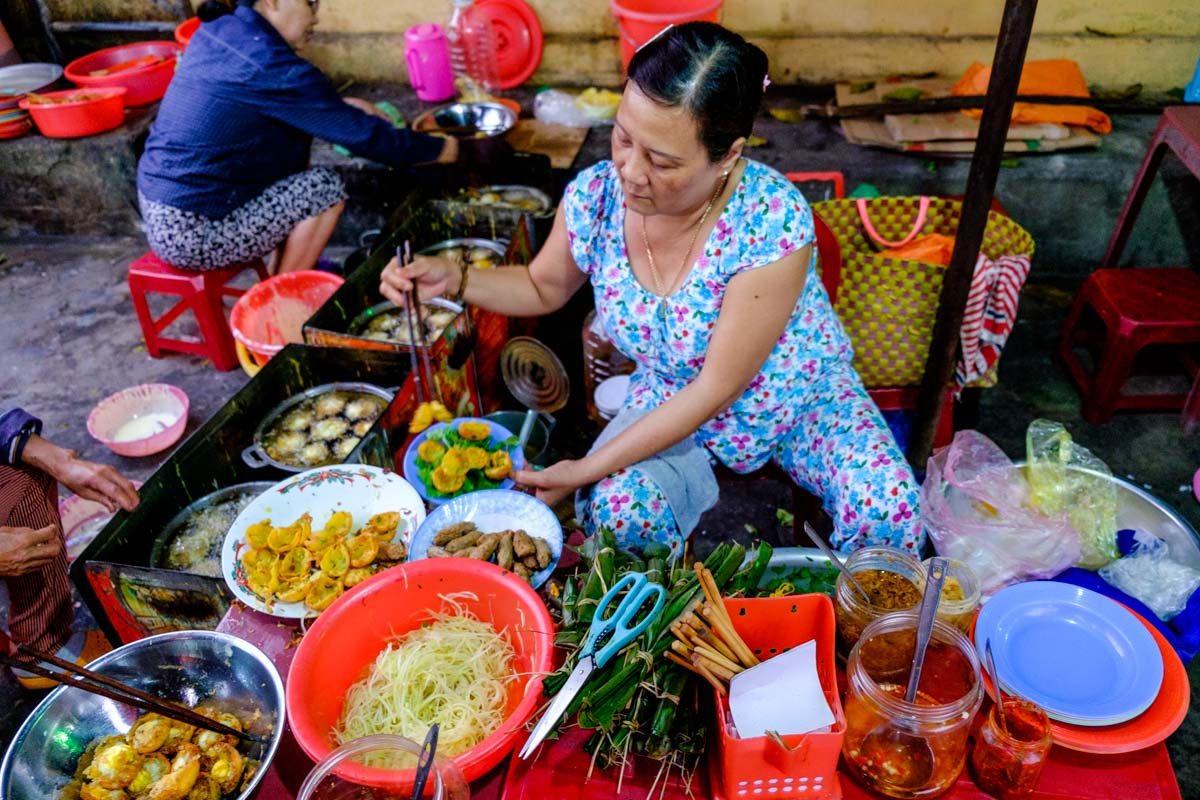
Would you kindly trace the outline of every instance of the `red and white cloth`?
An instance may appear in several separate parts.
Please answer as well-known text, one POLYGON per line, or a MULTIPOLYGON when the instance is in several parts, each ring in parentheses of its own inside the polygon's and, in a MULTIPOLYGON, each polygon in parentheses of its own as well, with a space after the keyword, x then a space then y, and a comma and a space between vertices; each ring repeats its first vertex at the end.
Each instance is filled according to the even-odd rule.
POLYGON ((981 253, 976 264, 960 331, 961 351, 955 374, 957 395, 967 385, 983 377, 998 359, 1016 320, 1020 291, 1030 271, 1031 259, 1028 255, 1003 256, 994 261, 981 253))

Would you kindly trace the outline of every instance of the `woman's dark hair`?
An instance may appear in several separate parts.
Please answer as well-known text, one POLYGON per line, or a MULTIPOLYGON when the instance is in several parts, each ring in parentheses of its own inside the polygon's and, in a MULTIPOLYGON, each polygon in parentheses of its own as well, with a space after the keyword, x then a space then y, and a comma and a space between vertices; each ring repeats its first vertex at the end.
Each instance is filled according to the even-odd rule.
POLYGON ((196 15, 204 22, 210 22, 224 15, 232 13, 237 5, 253 6, 257 0, 205 0, 197 9, 196 15))
POLYGON ((761 104, 768 65, 766 53, 739 35, 711 22, 688 22, 671 28, 642 46, 633 56, 627 70, 628 78, 648 97, 662 105, 686 108, 697 121, 701 140, 712 162, 719 161, 738 137, 749 136, 761 104))

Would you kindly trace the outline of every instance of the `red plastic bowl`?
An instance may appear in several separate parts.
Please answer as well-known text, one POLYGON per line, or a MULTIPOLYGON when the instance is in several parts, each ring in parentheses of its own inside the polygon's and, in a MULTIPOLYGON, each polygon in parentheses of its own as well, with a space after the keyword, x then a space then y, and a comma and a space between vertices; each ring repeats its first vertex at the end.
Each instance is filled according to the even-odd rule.
POLYGON ((138 106, 157 101, 163 96, 170 81, 174 75, 177 55, 185 48, 174 41, 147 41, 100 50, 72 61, 65 69, 65 76, 76 85, 90 88, 97 87, 123 86, 128 89, 125 99, 125 106, 138 106), (115 66, 145 56, 162 56, 163 60, 147 66, 127 69, 106 76, 91 76, 91 72, 115 66))
POLYGON ((303 325, 337 290, 344 282, 343 278, 334 274, 315 270, 303 270, 274 276, 254 285, 236 301, 229 318, 233 335, 254 357, 255 361, 261 366, 289 342, 303 343, 303 325))
POLYGON ((175 41, 186 48, 189 41, 201 24, 200 17, 192 17, 179 25, 175 28, 174 35, 175 41))
MULTIPOLYGON (((511 668, 517 677, 509 684, 506 719, 499 729, 472 748, 452 759, 469 782, 482 776, 502 760, 522 736, 523 726, 542 703, 542 676, 552 671, 553 625, 545 605, 531 587, 515 574, 489 563, 468 559, 425 559, 391 568, 349 590, 318 617, 299 645, 287 679, 287 715, 292 731, 304 751, 318 764, 337 746, 333 731, 339 720, 347 691, 368 669, 389 639, 415 629, 429 620, 429 613, 450 609, 442 596, 469 591, 478 598, 474 601, 459 593, 455 598, 471 613, 509 636, 517 657, 511 668)), ((337 775, 358 785, 381 787, 404 796, 411 794, 413 770, 378 770, 347 762, 334 769, 337 775)))
POLYGON ((70 138, 87 136, 110 130, 120 126, 124 120, 124 97, 127 91, 124 86, 115 86, 67 90, 47 93, 40 96, 50 98, 68 98, 77 95, 84 99, 49 104, 32 102, 28 97, 20 100, 20 107, 28 111, 42 135, 53 138, 70 138))

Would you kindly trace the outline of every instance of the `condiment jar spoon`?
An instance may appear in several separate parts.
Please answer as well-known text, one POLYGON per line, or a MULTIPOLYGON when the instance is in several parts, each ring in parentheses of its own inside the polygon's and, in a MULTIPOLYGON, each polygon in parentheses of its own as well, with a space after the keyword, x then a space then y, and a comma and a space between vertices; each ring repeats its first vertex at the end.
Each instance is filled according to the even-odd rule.
MULTIPOLYGON (((877 761, 903 759, 907 761, 907 770, 897 770, 889 781, 901 789, 916 789, 927 784, 934 774, 934 756, 927 739, 899 728, 893 720, 872 730, 863 740, 862 751, 877 754, 877 761)), ((946 559, 934 558, 929 563, 926 584, 919 611, 913 661, 904 696, 905 703, 914 705, 926 652, 931 636, 946 574, 946 559)))
POLYGON ((812 541, 868 603, 872 602, 870 596, 849 570, 841 561, 835 552, 813 528, 808 522, 804 522, 803 526, 806 533, 812 541))
POLYGON ((1003 694, 996 670, 990 639, 985 641, 985 657, 995 693, 995 702, 997 709, 1001 730, 1007 734, 1008 730, 1006 722, 1004 707, 1003 694))

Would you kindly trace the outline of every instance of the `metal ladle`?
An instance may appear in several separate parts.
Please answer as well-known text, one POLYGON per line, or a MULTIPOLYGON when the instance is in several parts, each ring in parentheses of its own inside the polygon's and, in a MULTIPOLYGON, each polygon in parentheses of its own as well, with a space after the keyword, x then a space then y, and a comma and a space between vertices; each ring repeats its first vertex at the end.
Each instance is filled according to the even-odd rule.
MULTIPOLYGON (((935 759, 928 741, 923 737, 898 728, 893 722, 883 724, 870 732, 864 739, 861 747, 863 752, 886 754, 903 754, 910 769, 891 778, 890 782, 899 788, 912 790, 926 785, 933 776, 935 759)), ((913 661, 904 696, 905 703, 914 704, 927 648, 930 640, 946 574, 946 559, 935 558, 930 561, 925 588, 919 612, 913 661)))

